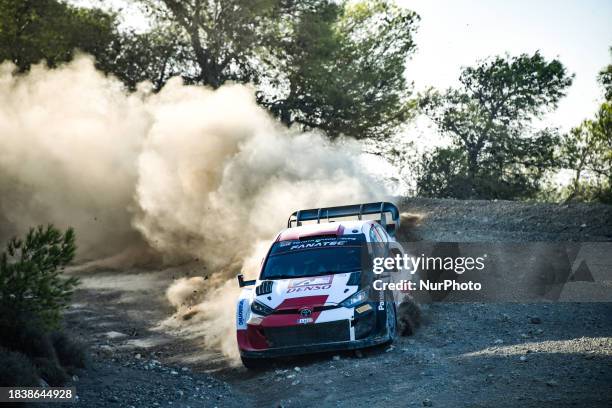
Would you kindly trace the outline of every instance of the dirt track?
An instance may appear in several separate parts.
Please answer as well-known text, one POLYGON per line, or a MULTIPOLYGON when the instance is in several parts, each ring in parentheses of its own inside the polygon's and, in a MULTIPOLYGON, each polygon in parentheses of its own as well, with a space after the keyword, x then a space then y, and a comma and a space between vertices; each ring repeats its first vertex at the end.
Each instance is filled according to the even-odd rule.
MULTIPOLYGON (((183 276, 188 268, 179 266, 163 270, 93 270, 77 272, 84 282, 67 314, 67 327, 88 342, 94 355, 92 368, 82 373, 75 383, 83 407, 113 406, 138 407, 161 406, 185 407, 206 406, 316 407, 441 406, 609 406, 612 401, 612 303, 548 303, 528 304, 436 303, 425 306, 423 325, 415 336, 398 339, 391 348, 372 348, 357 356, 352 353, 335 353, 278 361, 265 372, 253 373, 234 365, 215 351, 201 349, 197 341, 174 337, 151 329, 172 312, 162 295, 174 276, 183 276)), ((507 202, 466 202, 450 200, 405 199, 401 204, 402 210, 425 215, 422 222, 410 236, 425 240, 495 242, 500 241, 612 241, 612 206, 522 204, 507 202)))

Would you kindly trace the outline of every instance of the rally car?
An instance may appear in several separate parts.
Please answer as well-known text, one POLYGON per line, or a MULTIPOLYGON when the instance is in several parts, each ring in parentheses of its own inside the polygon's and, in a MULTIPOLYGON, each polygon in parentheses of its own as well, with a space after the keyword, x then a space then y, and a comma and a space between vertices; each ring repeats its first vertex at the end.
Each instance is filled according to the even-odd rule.
POLYGON ((402 299, 396 292, 374 290, 372 281, 388 277, 373 274, 371 260, 376 256, 387 256, 389 251, 401 250, 394 237, 400 221, 399 212, 395 205, 385 202, 363 204, 295 211, 289 218, 286 228, 277 235, 261 265, 259 276, 256 280, 246 281, 242 275, 238 275, 238 283, 243 289, 238 299, 236 317, 238 346, 243 364, 249 368, 261 367, 266 358, 335 350, 357 349, 393 341, 397 330, 396 309, 402 299))

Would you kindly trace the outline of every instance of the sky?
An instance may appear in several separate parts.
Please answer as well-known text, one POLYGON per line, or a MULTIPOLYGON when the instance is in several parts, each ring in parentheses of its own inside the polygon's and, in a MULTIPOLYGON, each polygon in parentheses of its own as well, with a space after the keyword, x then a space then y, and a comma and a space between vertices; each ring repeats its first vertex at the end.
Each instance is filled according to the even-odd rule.
POLYGON ((539 49, 546 58, 558 58, 575 76, 573 84, 555 112, 547 115, 542 124, 556 126, 566 131, 593 115, 602 96, 602 91, 596 80, 597 73, 612 60, 608 50, 612 43, 612 1, 608 0, 454 0, 398 0, 397 3, 418 13, 421 17, 420 26, 415 38, 418 49, 412 59, 408 61, 406 75, 409 80, 414 82, 416 91, 430 86, 444 88, 457 84, 461 67, 473 65, 479 60, 494 55, 532 53, 539 49))

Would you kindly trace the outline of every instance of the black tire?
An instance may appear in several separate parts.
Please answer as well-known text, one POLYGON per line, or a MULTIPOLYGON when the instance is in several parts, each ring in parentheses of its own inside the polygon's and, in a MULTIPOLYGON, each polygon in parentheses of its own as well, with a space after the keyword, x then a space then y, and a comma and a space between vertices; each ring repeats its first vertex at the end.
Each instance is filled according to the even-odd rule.
POLYGON ((398 331, 401 336, 409 336, 415 333, 417 328, 420 324, 420 316, 421 318, 420 310, 418 306, 411 298, 402 302, 399 307, 397 320, 398 322, 398 331))
POLYGON ((393 342, 397 335, 397 317, 395 308, 395 304, 392 302, 387 302, 387 321, 386 323, 387 327, 387 331, 389 338, 388 342, 391 343, 393 342))
POLYGON ((241 361, 244 367, 245 367, 250 370, 256 370, 254 371, 263 370, 266 366, 266 359, 250 358, 241 356, 241 361))

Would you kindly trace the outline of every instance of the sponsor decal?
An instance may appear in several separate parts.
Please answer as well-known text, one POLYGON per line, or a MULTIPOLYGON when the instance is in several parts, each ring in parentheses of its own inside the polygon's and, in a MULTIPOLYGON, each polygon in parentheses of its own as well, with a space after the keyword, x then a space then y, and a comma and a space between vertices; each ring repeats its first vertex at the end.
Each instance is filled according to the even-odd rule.
POLYGON ((303 242, 297 243, 291 246, 290 250, 306 249, 311 248, 326 247, 341 246, 345 245, 348 241, 343 240, 323 241, 325 240, 318 240, 311 242, 303 242))
POLYGON ((333 275, 327 275, 325 276, 319 276, 303 278, 295 279, 291 280, 287 289, 287 293, 294 293, 310 291, 323 290, 331 288, 333 279, 333 275))
POLYGON ((243 326, 244 324, 244 313, 243 311, 246 301, 245 299, 241 299, 238 306, 238 317, 237 315, 238 320, 238 324, 239 326, 243 326))
POLYGON ((311 318, 301 318, 297 320, 298 324, 308 324, 313 322, 313 319, 311 318))
POLYGON ((363 313, 368 311, 372 309, 373 308, 369 305, 371 304, 365 304, 355 309, 359 313, 363 313))

